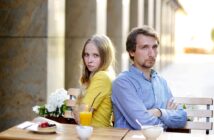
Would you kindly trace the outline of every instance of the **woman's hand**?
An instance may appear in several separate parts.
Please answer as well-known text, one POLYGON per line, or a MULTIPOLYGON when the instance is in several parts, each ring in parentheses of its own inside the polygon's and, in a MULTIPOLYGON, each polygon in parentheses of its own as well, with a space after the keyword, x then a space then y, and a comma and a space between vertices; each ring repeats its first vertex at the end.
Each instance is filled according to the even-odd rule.
POLYGON ((72 108, 73 110, 73 112, 74 118, 77 124, 79 124, 80 120, 79 119, 79 110, 77 106, 76 106, 72 108))

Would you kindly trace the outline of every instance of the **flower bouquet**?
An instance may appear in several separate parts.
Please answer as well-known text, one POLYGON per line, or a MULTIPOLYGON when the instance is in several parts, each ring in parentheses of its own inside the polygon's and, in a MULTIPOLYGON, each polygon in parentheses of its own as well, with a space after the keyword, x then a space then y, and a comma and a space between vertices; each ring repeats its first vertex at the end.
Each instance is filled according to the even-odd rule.
POLYGON ((37 105, 33 107, 33 111, 41 116, 45 117, 49 116, 48 117, 52 116, 50 117, 58 117, 63 116, 64 113, 67 107, 66 106, 65 102, 68 98, 69 100, 69 95, 68 95, 66 90, 64 89, 57 89, 55 92, 51 93, 52 94, 48 97, 48 101, 47 104, 39 106, 37 105))

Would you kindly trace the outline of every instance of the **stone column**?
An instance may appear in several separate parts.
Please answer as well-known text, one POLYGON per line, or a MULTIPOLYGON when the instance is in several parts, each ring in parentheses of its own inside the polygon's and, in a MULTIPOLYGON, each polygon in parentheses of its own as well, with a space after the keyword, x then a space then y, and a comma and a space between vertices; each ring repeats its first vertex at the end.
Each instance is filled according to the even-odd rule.
POLYGON ((148 25, 154 27, 154 13, 155 15, 154 11, 155 7, 154 9, 154 0, 148 0, 148 25))
MULTIPOLYGON (((154 22, 154 27, 157 32, 158 32, 160 38, 161 36, 160 37, 161 33, 161 15, 162 17, 161 10, 161 1, 163 0, 156 0, 155 3, 155 11, 154 15, 155 13, 154 22)), ((155 68, 156 70, 160 70, 161 68, 161 64, 160 66, 161 62, 161 56, 160 58, 161 54, 161 43, 158 49, 158 53, 159 51, 157 58, 155 68)))
POLYGON ((130 3, 130 26, 129 30, 130 30, 134 27, 139 27, 143 25, 143 17, 144 11, 143 0, 131 0, 130 3))
POLYGON ((87 0, 66 0, 66 8, 65 37, 65 87, 67 88, 74 87, 78 87, 79 85, 79 80, 81 72, 81 54, 83 46, 86 40, 91 36, 96 33, 100 33, 105 34, 106 30, 106 24, 105 26, 106 16, 106 1, 104 0, 90 0, 90 2, 87 0))
POLYGON ((167 28, 166 23, 167 19, 166 18, 166 6, 167 8, 166 3, 166 1, 164 0, 160 3, 162 4, 161 9, 161 15, 162 13, 161 20, 161 30, 160 37, 161 35, 160 46, 161 46, 160 51, 160 69, 164 68, 164 67, 166 64, 166 56, 165 52, 166 42, 167 35, 166 34, 166 26, 167 28))
POLYGON ((1 0, 0 3, 0 20, 1 18, 0 27, 0 96, 1 101, 0 104, 0 131, 10 127, 27 120, 31 120, 35 116, 32 110, 32 106, 46 102, 47 80, 47 16, 48 0, 36 0, 32 1, 26 0, 15 0, 11 1, 1 0))
MULTIPOLYGON (((170 64, 173 59, 174 55, 174 43, 173 45, 174 37, 174 24, 173 26, 174 17, 173 8, 170 6, 172 6, 169 2, 168 0, 164 0, 163 2, 162 0, 162 16, 161 23, 162 21, 161 28, 161 69, 169 64, 170 64)), ((171 2, 173 2, 172 0, 171 2)))
POLYGON ((62 88, 64 88, 65 76, 64 68, 65 58, 64 36, 65 32, 64 28, 65 22, 65 0, 49 0, 48 3, 48 41, 47 64, 47 91, 48 95, 50 94, 57 89, 62 88))
POLYGON ((144 8, 144 12, 143 23, 144 25, 148 25, 148 20, 149 16, 148 18, 149 13, 148 8, 149 10, 149 2, 148 1, 150 0, 144 0, 143 4, 144 8))
POLYGON ((130 1, 128 0, 108 0, 107 14, 107 35, 111 38, 114 43, 116 50, 116 69, 115 69, 117 74, 124 70, 128 69, 129 57, 127 53, 126 52, 125 45, 127 34, 129 30, 129 7, 130 1))

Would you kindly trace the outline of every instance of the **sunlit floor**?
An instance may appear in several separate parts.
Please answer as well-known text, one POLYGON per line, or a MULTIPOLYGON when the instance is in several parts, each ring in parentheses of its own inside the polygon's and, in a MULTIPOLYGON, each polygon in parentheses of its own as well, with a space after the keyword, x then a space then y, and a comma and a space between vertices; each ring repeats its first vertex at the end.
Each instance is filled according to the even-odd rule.
POLYGON ((174 96, 183 96, 204 97, 210 97, 214 98, 214 55, 208 55, 188 54, 184 54, 180 55, 177 55, 174 63, 163 70, 162 70, 161 74, 167 81, 172 91, 174 96))

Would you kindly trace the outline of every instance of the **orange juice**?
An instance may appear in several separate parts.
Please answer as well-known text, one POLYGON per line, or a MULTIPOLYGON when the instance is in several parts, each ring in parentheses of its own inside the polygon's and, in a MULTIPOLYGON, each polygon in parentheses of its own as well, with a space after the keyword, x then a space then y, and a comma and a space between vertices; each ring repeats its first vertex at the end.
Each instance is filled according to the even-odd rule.
POLYGON ((92 116, 92 112, 84 111, 82 112, 80 112, 80 124, 84 126, 89 126, 91 123, 92 116))

